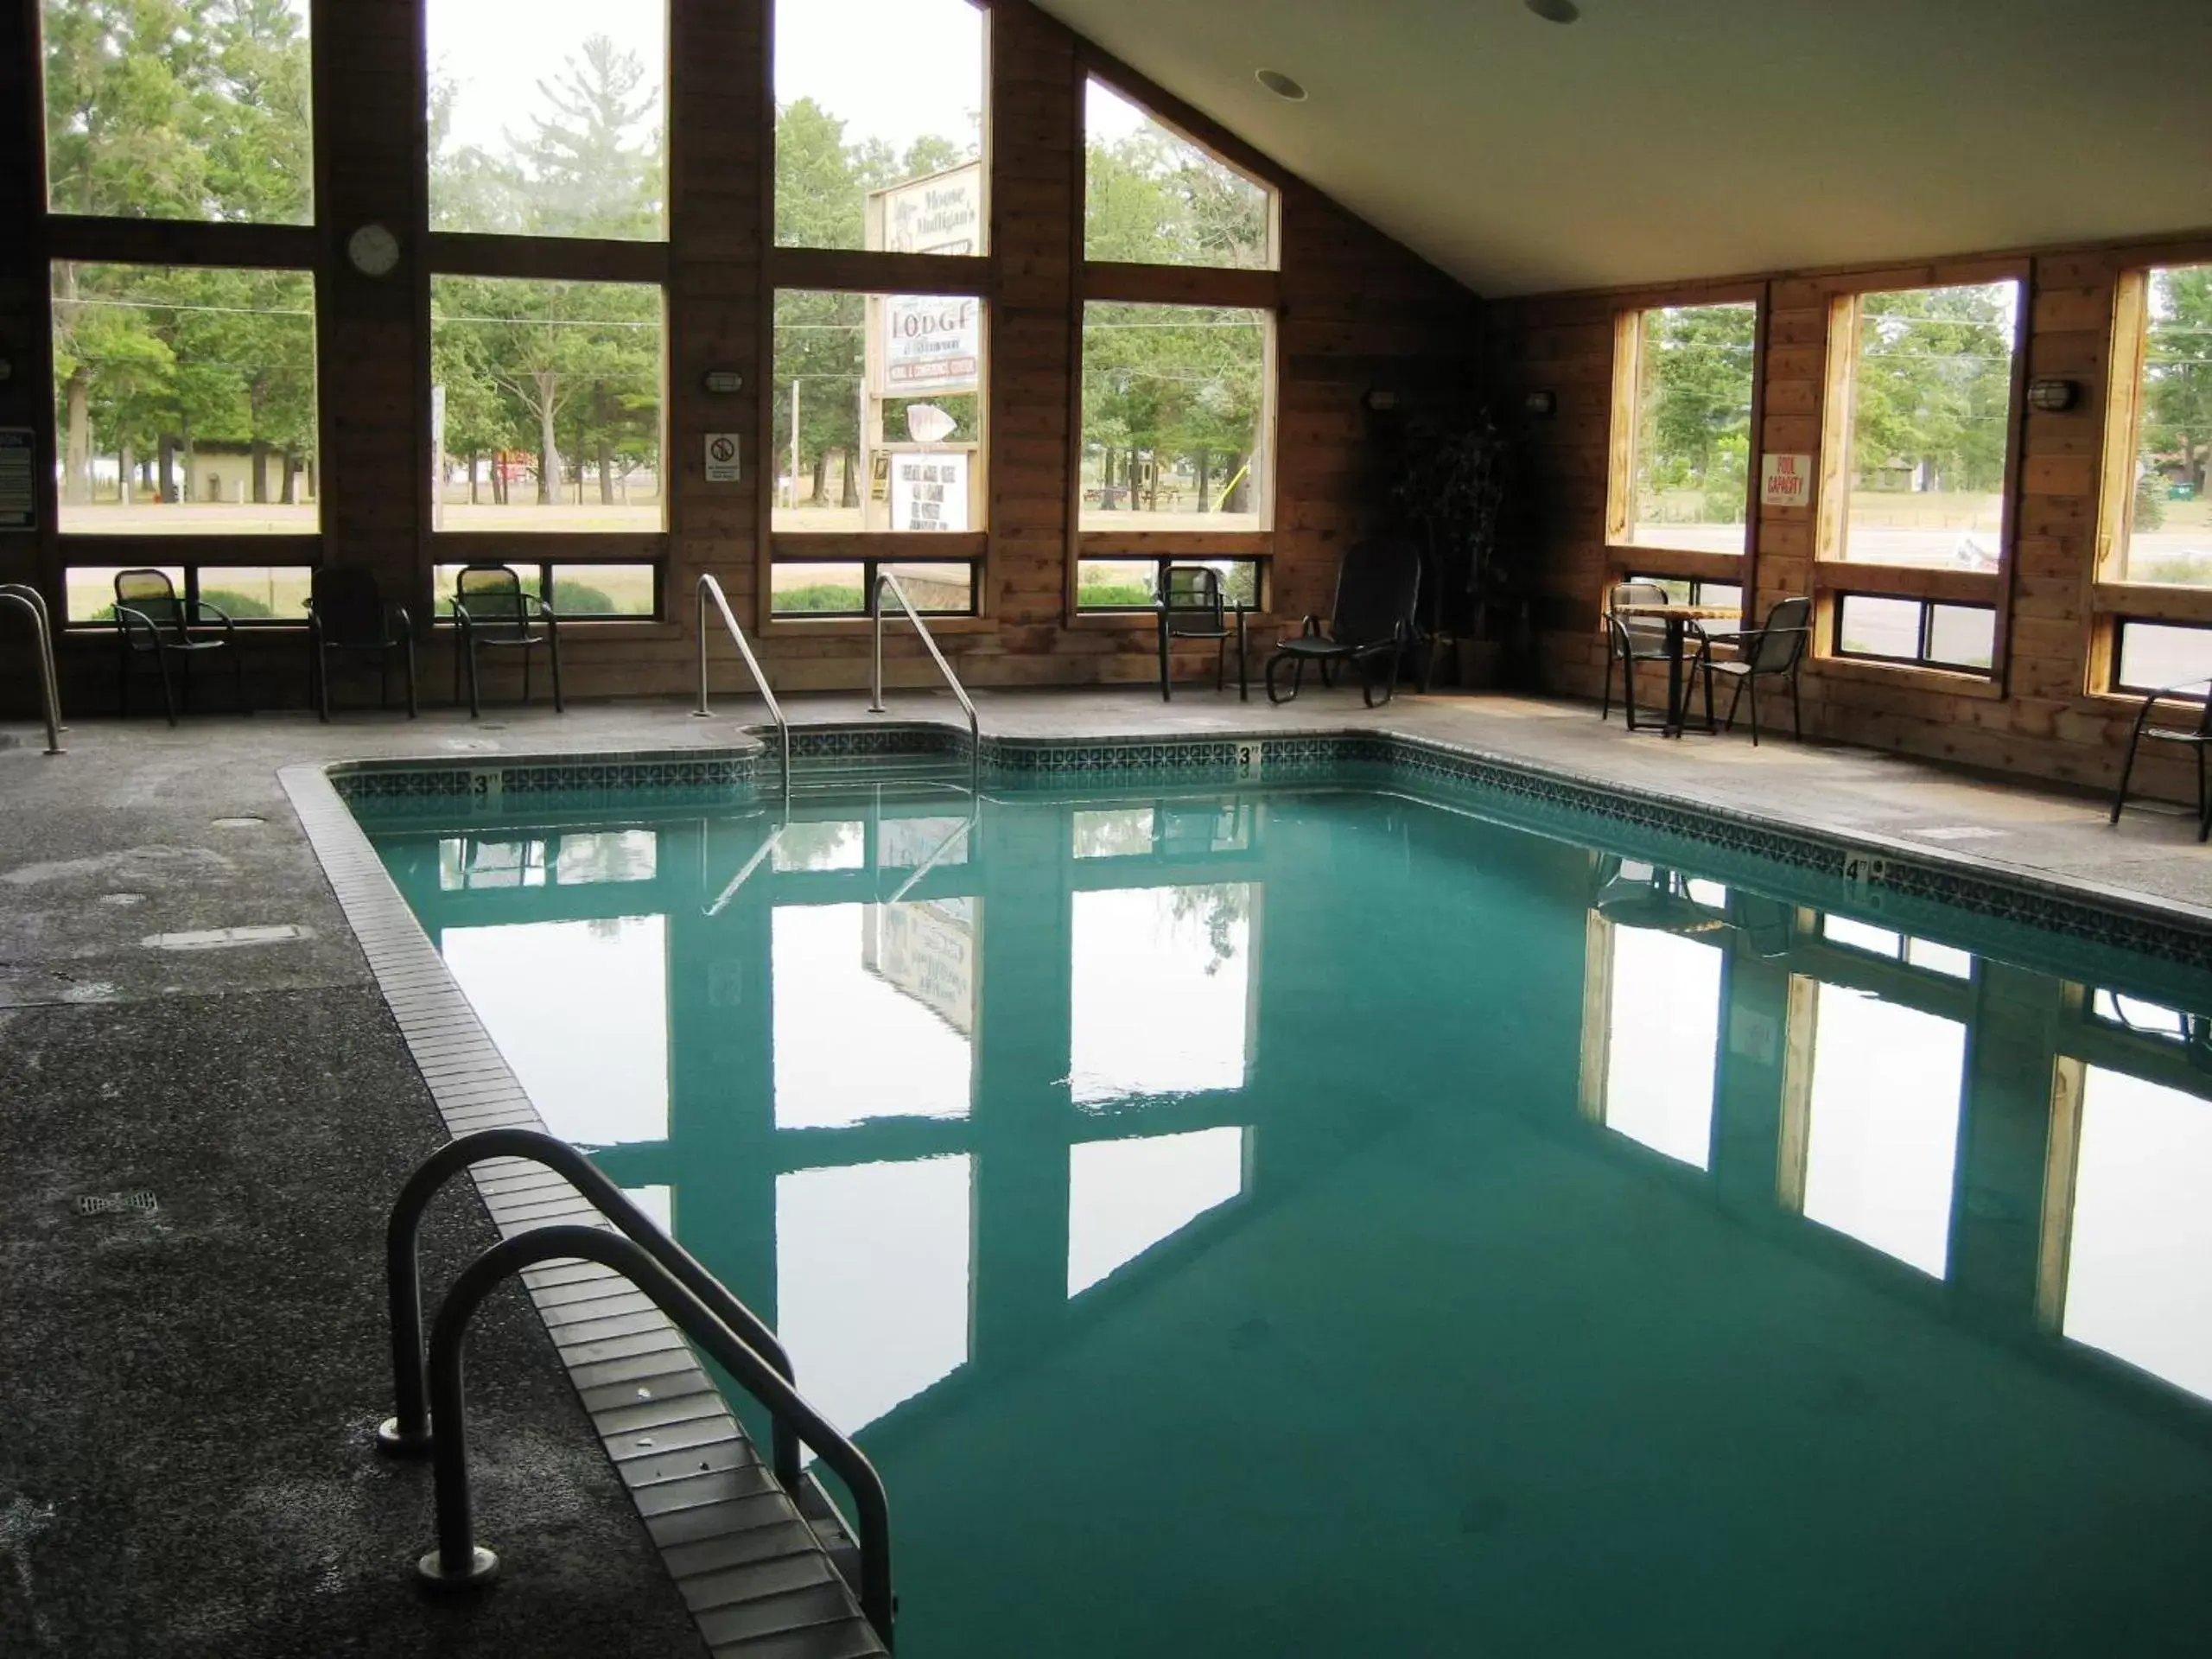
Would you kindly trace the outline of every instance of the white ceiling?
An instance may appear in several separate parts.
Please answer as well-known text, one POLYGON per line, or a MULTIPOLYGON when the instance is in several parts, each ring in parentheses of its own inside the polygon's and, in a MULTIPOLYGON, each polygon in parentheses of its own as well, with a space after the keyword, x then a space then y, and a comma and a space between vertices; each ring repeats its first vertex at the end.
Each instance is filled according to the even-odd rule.
POLYGON ((1039 0, 1043 8, 1481 293, 1502 296, 2212 228, 2212 0, 1580 0, 1582 20, 1564 28, 1534 17, 1519 0, 1039 0), (1281 102, 1253 80, 1260 66, 1287 71, 1309 89, 1305 104, 1281 102))

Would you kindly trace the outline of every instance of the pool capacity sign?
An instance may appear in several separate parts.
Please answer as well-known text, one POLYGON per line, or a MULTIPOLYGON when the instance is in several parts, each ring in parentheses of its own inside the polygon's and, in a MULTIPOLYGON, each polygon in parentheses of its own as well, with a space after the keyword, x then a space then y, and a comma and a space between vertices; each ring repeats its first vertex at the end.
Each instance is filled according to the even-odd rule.
POLYGON ((1761 501, 1763 507, 1800 507, 1810 505, 1813 457, 1808 454, 1763 454, 1761 501))

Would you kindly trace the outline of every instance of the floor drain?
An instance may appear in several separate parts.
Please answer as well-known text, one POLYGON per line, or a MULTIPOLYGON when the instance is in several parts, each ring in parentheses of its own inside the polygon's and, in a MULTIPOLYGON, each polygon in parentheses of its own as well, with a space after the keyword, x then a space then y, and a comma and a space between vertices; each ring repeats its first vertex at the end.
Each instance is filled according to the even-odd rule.
POLYGON ((81 1216, 93 1216, 129 1212, 156 1214, 159 1207, 156 1195, 149 1190, 138 1189, 125 1192, 95 1195, 80 1195, 75 1200, 75 1211, 81 1216))
POLYGON ((215 817, 211 822, 213 827, 230 829, 242 829, 262 827, 267 820, 252 814, 215 817))

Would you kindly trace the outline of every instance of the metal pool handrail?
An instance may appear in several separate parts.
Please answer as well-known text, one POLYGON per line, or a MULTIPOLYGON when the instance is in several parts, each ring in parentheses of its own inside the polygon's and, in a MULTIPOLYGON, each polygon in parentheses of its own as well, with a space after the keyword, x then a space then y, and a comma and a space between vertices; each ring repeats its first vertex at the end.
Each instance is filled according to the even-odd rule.
MULTIPOLYGON (((787 1353, 769 1327, 715 1276, 642 1212, 612 1180, 575 1147, 540 1131, 500 1128, 460 1136, 432 1154, 403 1186, 392 1207, 387 1227, 387 1285, 396 1414, 377 1432, 380 1449, 397 1455, 416 1455, 435 1446, 435 1421, 426 1404, 420 1286, 419 1231, 427 1205, 451 1176, 471 1165, 499 1157, 532 1160, 559 1173, 667 1274, 765 1360, 789 1384, 795 1376, 787 1353)), ((796 1496, 801 1475, 798 1442, 781 1419, 776 1420, 772 1455, 777 1478, 796 1496)))
POLYGON ((767 679, 730 607, 720 583, 711 573, 702 572, 696 583, 697 607, 696 635, 700 698, 693 717, 705 718, 710 715, 707 670, 708 601, 710 596, 779 730, 781 746, 784 798, 788 804, 791 791, 791 745, 790 725, 770 687, 767 679))
POLYGON ((31 617, 35 638, 42 710, 48 741, 46 753, 52 755, 66 753, 59 738, 61 730, 60 705, 50 613, 43 595, 35 588, 21 583, 0 584, 0 599, 19 607, 31 617))
MULTIPOLYGON (((498 1573, 498 1557, 475 1542, 468 1473, 462 1351, 469 1320, 484 1299, 509 1275, 545 1261, 570 1258, 595 1262, 623 1274, 767 1409, 780 1428, 787 1427, 845 1482, 860 1516, 860 1605, 887 1649, 893 1648, 894 1612, 887 1492, 880 1475, 860 1449, 818 1414, 769 1363, 639 1244, 591 1226, 563 1225, 533 1230, 491 1247, 460 1274, 439 1312, 429 1343, 429 1382, 438 1428, 433 1447, 437 1548, 419 1559, 416 1572, 428 1584, 439 1588, 466 1588, 486 1583, 498 1573)), ((785 1488, 796 1504, 798 1490, 785 1488)))
POLYGON ((883 657, 884 615, 881 602, 882 594, 887 588, 913 625, 925 646, 967 716, 971 734, 971 793, 980 782, 980 722, 976 707, 938 646, 931 632, 893 572, 880 569, 869 591, 869 607, 873 626, 873 658, 871 714, 887 712, 883 699, 883 657))

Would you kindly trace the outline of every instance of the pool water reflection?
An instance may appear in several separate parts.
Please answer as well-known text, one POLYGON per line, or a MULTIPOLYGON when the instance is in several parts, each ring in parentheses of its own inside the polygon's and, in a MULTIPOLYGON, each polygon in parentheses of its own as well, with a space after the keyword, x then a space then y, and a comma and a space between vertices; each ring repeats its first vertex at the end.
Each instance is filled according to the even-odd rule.
POLYGON ((2005 1652, 2212 1652, 2212 995, 2164 969, 2072 974, 2059 941, 2025 955, 1977 947, 1986 931, 1808 904, 1784 880, 1727 882, 1357 790, 1018 798, 986 803, 906 786, 804 806, 792 824, 759 812, 377 834, 387 866, 553 1128, 581 1143, 784 1335, 805 1391, 878 1460, 893 1495, 905 1656, 2005 1652))

